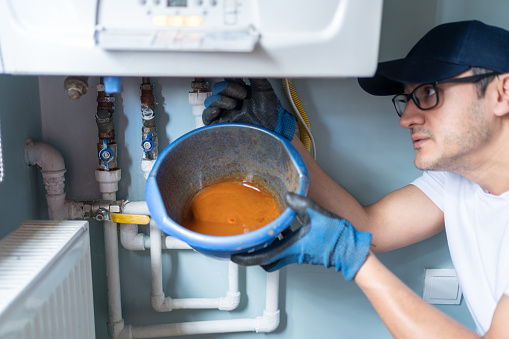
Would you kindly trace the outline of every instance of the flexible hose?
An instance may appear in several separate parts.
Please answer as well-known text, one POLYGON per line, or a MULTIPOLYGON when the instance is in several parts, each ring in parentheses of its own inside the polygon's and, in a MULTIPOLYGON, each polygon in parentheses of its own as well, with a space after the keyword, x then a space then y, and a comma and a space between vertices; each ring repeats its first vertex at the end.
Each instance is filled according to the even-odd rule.
MULTIPOLYGON (((283 83, 285 92, 289 100, 293 101, 297 111, 296 113, 300 114, 305 123, 308 128, 310 127, 309 121, 306 113, 296 91, 295 87, 293 83, 293 79, 283 79, 283 83)), ((310 139, 300 119, 297 120, 299 125, 300 135, 300 139, 309 152, 311 147, 310 143, 310 139)))
POLYGON ((297 121, 299 125, 300 139, 303 143, 307 150, 311 152, 311 148, 313 148, 313 155, 316 160, 316 150, 314 140, 310 130, 310 124, 307 115, 303 106, 300 100, 297 92, 293 83, 293 79, 289 79, 285 78, 287 79, 283 79, 283 85, 286 95, 293 107, 294 111, 298 118, 297 121))

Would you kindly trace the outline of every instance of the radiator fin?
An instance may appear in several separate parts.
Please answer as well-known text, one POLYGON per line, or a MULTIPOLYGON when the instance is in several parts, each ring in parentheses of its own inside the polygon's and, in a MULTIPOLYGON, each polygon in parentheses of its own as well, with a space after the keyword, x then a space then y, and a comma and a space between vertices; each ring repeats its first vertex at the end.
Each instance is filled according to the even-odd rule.
POLYGON ((0 338, 18 339, 95 338, 93 307, 91 265, 88 221, 27 221, 0 241, 0 338))

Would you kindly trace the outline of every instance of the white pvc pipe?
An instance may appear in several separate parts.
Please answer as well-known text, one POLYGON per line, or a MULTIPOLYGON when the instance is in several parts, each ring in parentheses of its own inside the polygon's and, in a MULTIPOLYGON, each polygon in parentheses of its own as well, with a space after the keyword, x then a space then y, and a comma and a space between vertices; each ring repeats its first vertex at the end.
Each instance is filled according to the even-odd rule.
POLYGON ((48 205, 48 214, 50 219, 57 220, 84 218, 83 210, 84 202, 69 201, 65 200, 65 179, 64 175, 66 171, 64 159, 60 152, 52 146, 46 143, 36 141, 32 139, 27 139, 25 146, 25 158, 28 165, 36 165, 40 167, 46 191, 46 197, 48 205))
POLYGON ((204 102, 206 98, 212 95, 212 92, 193 92, 189 93, 188 98, 189 102, 192 107, 192 113, 195 119, 195 128, 199 128, 204 126, 202 119, 202 115, 203 111, 205 108, 204 102))
MULTIPOLYGON (((139 226, 134 224, 120 224, 120 240, 123 247, 128 250, 143 250, 151 248, 150 243, 150 238, 151 237, 139 232, 139 226)), ((180 240, 170 236, 164 236, 160 238, 162 243, 161 248, 164 249, 191 249, 191 247, 184 242, 180 240)))
POLYGON ((171 307, 168 303, 170 299, 166 299, 163 291, 162 276, 162 269, 161 234, 160 230, 152 220, 150 222, 150 245, 151 263, 152 285, 151 302, 154 309, 159 312, 170 311, 171 307))
POLYGON ((224 310, 228 311, 233 310, 237 307, 240 302, 239 281, 238 265, 230 261, 228 264, 229 265, 228 270, 228 289, 225 297, 220 298, 219 303, 218 310, 224 310))
MULTIPOLYGON (((109 333, 116 339, 124 328, 124 321, 122 317, 119 266, 118 235, 117 228, 117 224, 110 221, 103 221, 104 230, 105 252, 106 268, 108 295, 108 312, 109 314, 108 321, 109 333)), ((111 171, 106 171, 96 170, 96 178, 99 183, 99 188, 102 195, 102 199, 107 200, 116 200, 116 192, 118 189, 118 182, 121 176, 119 169, 111 171)))
POLYGON ((265 309, 262 316, 257 318, 259 322, 256 331, 259 332, 271 332, 275 330, 279 325, 280 317, 280 312, 278 307, 279 291, 279 271, 267 273, 266 293, 266 304, 265 309))
POLYGON ((116 193, 118 190, 118 183, 121 178, 121 169, 115 169, 110 171, 98 170, 95 171, 95 176, 96 180, 99 184, 99 190, 102 195, 102 199, 105 200, 116 201, 116 193))
MULTIPOLYGON (((124 232, 127 232, 131 234, 124 234, 124 241, 122 241, 122 245, 127 249, 134 250, 141 250, 150 248, 150 241, 149 236, 143 235, 143 244, 141 238, 137 230, 137 226, 132 228, 124 227, 124 232), (134 240, 135 244, 129 242, 134 240), (132 233, 136 229, 136 234, 132 233)), ((127 201, 122 209, 122 213, 127 214, 150 215, 146 201, 127 201)), ((191 247, 184 242, 171 236, 162 236, 162 249, 191 249, 191 247)), ((121 233, 122 231, 122 224, 121 226, 121 233)), ((121 240, 122 238, 122 232, 121 234, 121 240)))
POLYGON ((151 302, 154 309, 159 312, 167 312, 176 309, 211 309, 215 308, 221 310, 232 310, 236 308, 240 301, 240 293, 238 290, 238 269, 237 265, 233 263, 229 263, 229 271, 228 276, 229 286, 225 297, 213 298, 188 298, 174 299, 170 297, 165 297, 162 280, 162 262, 161 231, 151 219, 150 226, 150 248, 151 258, 152 280, 152 285, 151 302))
POLYGON ((189 245, 182 241, 174 237, 170 236, 165 236, 161 239, 163 239, 162 249, 192 249, 189 245))
MULTIPOLYGON (((147 202, 143 201, 127 201, 122 209, 122 213, 127 214, 135 214, 146 215, 150 216, 150 212, 148 209, 147 202)), ((173 237, 169 236, 165 236, 161 238, 163 242, 161 249, 179 249, 183 250, 192 249, 189 245, 182 241, 173 237)), ((144 236, 143 245, 144 249, 150 248, 150 243, 149 236, 144 236)), ((134 238, 139 235, 135 234, 125 235, 126 239, 125 238, 126 244, 122 243, 126 248, 131 246, 126 242, 128 241, 127 237, 134 238)), ((132 246, 137 248, 131 248, 134 250, 141 249, 141 239, 133 240, 138 243, 132 246)), ((132 232, 131 230, 127 231, 127 227, 126 229, 127 232, 132 232)), ((121 226, 121 232, 122 230, 122 224, 121 226)))
POLYGON ((272 313, 279 312, 278 306, 279 292, 279 271, 267 273, 267 278, 266 289, 267 287, 266 296, 266 307, 265 312, 272 313))
POLYGON ((258 316, 253 318, 205 321, 188 322, 146 326, 137 326, 127 325, 124 334, 126 338, 156 338, 172 336, 192 335, 196 334, 219 333, 246 332, 272 332, 279 326, 280 314, 278 307, 279 271, 267 273, 266 307, 262 316, 258 316))
POLYGON ((55 148, 47 143, 41 142, 36 141, 30 138, 26 141, 25 146, 25 156, 26 160, 29 165, 37 165, 41 167, 42 171, 50 172, 54 172, 65 171, 65 165, 63 157, 59 151, 55 148))
POLYGON ((134 224, 120 224, 120 240, 122 245, 125 249, 132 250, 145 250, 145 235, 138 232, 138 225, 134 224))
POLYGON ((40 167, 46 191, 46 197, 48 205, 48 210, 49 218, 53 220, 61 220, 67 218, 68 216, 64 207, 66 195, 64 190, 65 186, 65 179, 64 175, 66 171, 64 160, 60 152, 54 147, 46 143, 36 141, 30 138, 25 142, 25 160, 28 165, 37 165, 40 167))
POLYGON ((229 333, 236 332, 255 331, 258 319, 252 318, 250 319, 237 319, 227 320, 201 321, 147 326, 136 326, 132 327, 132 338, 157 338, 171 336, 191 335, 196 334, 219 333, 229 333))
POLYGON ((109 323, 117 323, 123 320, 122 319, 120 285, 118 253, 117 226, 118 225, 110 221, 103 221, 105 242, 105 248, 106 270, 107 277, 108 299, 109 323))
POLYGON ((156 160, 154 159, 142 159, 141 162, 141 169, 143 173, 145 180, 147 180, 154 165, 156 160))
POLYGON ((145 201, 127 201, 124 206, 121 213, 128 214, 149 215, 150 215, 150 213, 148 209, 148 207, 145 201))

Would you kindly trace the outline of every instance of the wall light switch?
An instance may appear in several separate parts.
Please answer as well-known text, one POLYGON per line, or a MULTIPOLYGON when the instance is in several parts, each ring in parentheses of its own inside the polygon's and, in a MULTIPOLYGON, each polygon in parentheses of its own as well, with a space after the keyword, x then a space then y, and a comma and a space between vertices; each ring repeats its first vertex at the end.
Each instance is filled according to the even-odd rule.
POLYGON ((455 269, 426 269, 425 275, 423 300, 431 304, 460 304, 462 295, 456 273, 455 269))

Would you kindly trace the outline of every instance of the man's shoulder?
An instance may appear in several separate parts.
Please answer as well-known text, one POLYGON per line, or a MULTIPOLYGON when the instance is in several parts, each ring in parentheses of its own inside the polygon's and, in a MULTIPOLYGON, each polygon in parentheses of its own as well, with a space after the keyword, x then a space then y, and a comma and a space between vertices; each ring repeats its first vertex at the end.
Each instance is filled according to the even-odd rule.
POLYGON ((442 171, 425 171, 419 179, 427 182, 434 182, 446 188, 455 186, 459 185, 468 186, 478 186, 478 185, 461 175, 452 172, 442 171))

